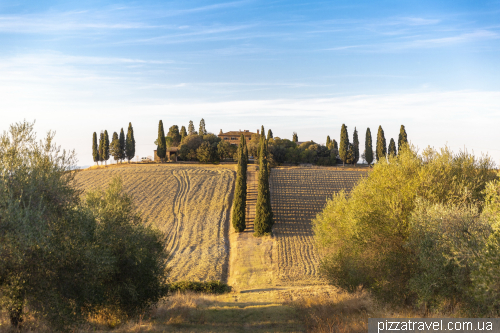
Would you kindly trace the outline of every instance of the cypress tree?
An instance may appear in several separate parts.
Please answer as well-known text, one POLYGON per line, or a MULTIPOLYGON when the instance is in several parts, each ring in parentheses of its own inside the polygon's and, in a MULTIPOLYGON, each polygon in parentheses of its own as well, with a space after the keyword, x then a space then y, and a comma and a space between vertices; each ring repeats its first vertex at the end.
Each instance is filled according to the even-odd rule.
POLYGON ((97 140, 97 136, 95 131, 93 134, 92 149, 92 153, 94 162, 98 163, 99 161, 99 150, 97 140))
POLYGON ((408 144, 407 134, 404 125, 401 125, 398 140, 398 155, 401 149, 404 144, 408 144))
POLYGON ((298 136, 296 132, 293 132, 293 136, 292 141, 296 143, 298 142, 298 136))
POLYGON ((189 121, 188 130, 188 135, 192 135, 196 134, 195 128, 192 120, 189 121))
POLYGON ((117 161, 121 159, 121 149, 120 140, 117 133, 115 132, 114 131, 112 138, 110 149, 111 156, 113 156, 114 160, 117 161))
POLYGON ((256 206, 256 210, 254 224, 254 235, 259 236, 271 234, 273 223, 274 225, 269 186, 269 174, 267 158, 267 142, 264 135, 260 142, 261 150, 259 162, 258 194, 256 206))
POLYGON ((359 160, 359 144, 358 133, 356 127, 355 128, 353 135, 353 164, 355 164, 356 165, 359 160))
POLYGON ((338 152, 338 144, 335 139, 332 140, 333 148, 334 150, 335 148, 338 152))
POLYGON ((245 144, 245 139, 242 133, 240 140, 240 142, 237 153, 238 155, 238 165, 237 176, 235 184, 235 194, 233 203, 232 216, 232 223, 234 228, 236 232, 241 232, 245 230, 246 226, 245 222, 246 198, 246 192, 247 188, 246 183, 246 178, 247 162, 244 150, 245 144))
POLYGON ((205 125, 205 122, 203 118, 202 118, 200 122, 199 129, 199 135, 206 135, 207 133, 205 125))
POLYGON ((326 145, 327 149, 330 149, 331 141, 330 137, 329 136, 328 134, 326 141, 326 145))
POLYGON ((269 129, 268 132, 267 138, 268 140, 272 138, 273 138, 273 134, 271 129, 269 129))
MULTIPOLYGON (((248 150, 246 140, 244 140, 244 149, 243 151, 246 159, 246 163, 245 165, 247 164, 249 160, 248 157, 248 150)), ((246 178, 246 174, 245 172, 245 176, 246 178)))
POLYGON ((166 156, 166 142, 163 125, 162 120, 159 121, 157 144, 158 142, 157 149, 157 155, 161 160, 163 162, 166 156))
POLYGON ((131 158, 132 160, 135 155, 135 140, 133 132, 133 128, 130 121, 129 121, 129 125, 126 140, 126 157, 129 163, 130 163, 131 158))
POLYGON ((372 138, 370 128, 367 128, 365 140, 365 159, 369 166, 373 161, 373 155, 372 138))
POLYGON ((397 154, 396 150, 396 146, 395 142, 393 138, 391 138, 390 143, 388 149, 388 155, 391 156, 395 157, 397 154))
POLYGON ((104 159, 104 153, 105 155, 104 148, 104 134, 101 130, 99 144, 99 161, 101 162, 101 166, 104 159))
POLYGON ((119 138, 120 152, 120 160, 122 161, 125 159, 126 155, 126 142, 124 132, 122 127, 121 129, 119 138))
POLYGON ((387 154, 387 148, 385 136, 384 137, 384 132, 381 126, 380 125, 378 130, 377 137, 376 156, 376 158, 378 162, 381 158, 385 158, 387 154))
POLYGON ((103 159, 104 157, 105 164, 107 164, 107 160, 109 159, 110 155, 109 151, 109 147, 110 141, 109 143, 109 138, 107 130, 105 130, 104 133, 104 154, 103 159))
POLYGON ((340 158, 343 162, 344 167, 348 156, 349 142, 347 127, 345 124, 342 124, 340 139, 339 152, 339 153, 340 158))
POLYGON ((184 139, 187 135, 187 132, 185 126, 182 126, 180 131, 181 139, 181 143, 182 143, 184 139))

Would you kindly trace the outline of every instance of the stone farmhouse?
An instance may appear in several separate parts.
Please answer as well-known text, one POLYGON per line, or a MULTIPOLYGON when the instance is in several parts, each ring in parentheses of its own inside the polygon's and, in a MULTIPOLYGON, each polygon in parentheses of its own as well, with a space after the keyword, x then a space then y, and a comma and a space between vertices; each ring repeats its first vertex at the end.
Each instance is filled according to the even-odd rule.
POLYGON ((256 133, 251 132, 248 130, 240 131, 242 130, 236 131, 231 131, 224 133, 223 133, 221 128, 219 135, 218 133, 218 137, 234 145, 238 145, 240 142, 240 138, 242 134, 243 134, 247 142, 247 143, 252 140, 251 139, 252 135, 256 134, 258 135, 259 134, 259 130, 258 129, 256 133))

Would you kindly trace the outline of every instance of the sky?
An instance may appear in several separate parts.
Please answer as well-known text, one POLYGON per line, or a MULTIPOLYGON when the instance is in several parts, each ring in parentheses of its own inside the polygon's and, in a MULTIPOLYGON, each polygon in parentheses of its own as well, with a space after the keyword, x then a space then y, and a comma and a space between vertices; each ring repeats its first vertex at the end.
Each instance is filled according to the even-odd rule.
POLYGON ((410 142, 421 150, 428 146, 440 148, 446 145, 456 152, 466 149, 476 155, 487 154, 500 163, 500 1, 425 0, 413 1, 264 1, 256 0, 226 1, 0 1, 0 131, 8 130, 10 124, 24 120, 33 121, 40 138, 49 130, 56 130, 55 141, 65 149, 75 149, 80 165, 93 165, 91 145, 92 133, 107 130, 110 135, 132 123, 136 141, 136 154, 141 157, 153 154, 159 119, 163 121, 166 132, 171 125, 187 126, 191 119, 197 127, 203 117, 209 132, 265 128, 271 128, 275 136, 291 139, 293 132, 297 132, 299 140, 325 143, 327 135, 339 141, 341 124, 346 124, 351 138, 354 127, 358 130, 362 147, 368 126, 375 138, 378 127, 382 126, 387 140, 397 139, 401 123, 405 125, 410 142))

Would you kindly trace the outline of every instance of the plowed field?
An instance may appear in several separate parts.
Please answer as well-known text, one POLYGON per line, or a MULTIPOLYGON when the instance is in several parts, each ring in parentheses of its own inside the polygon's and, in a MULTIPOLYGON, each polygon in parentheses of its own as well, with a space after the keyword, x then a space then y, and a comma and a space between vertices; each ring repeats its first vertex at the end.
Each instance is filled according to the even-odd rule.
POLYGON ((121 176, 125 191, 133 195, 135 203, 146 219, 168 235, 165 246, 172 256, 168 264, 172 267, 170 281, 187 280, 201 281, 214 280, 227 281, 229 255, 228 232, 235 172, 230 168, 193 165, 134 165, 115 168, 80 171, 76 178, 78 186, 85 190, 106 186, 114 175, 121 176))
POLYGON ((277 261, 277 282, 283 284, 308 284, 321 282, 318 276, 319 259, 314 246, 314 236, 312 228, 312 221, 324 207, 326 199, 342 189, 350 191, 361 177, 366 176, 366 171, 342 171, 322 169, 286 168, 284 169, 272 169, 270 180, 271 199, 275 222, 273 230, 277 245, 273 252, 273 260, 277 261))

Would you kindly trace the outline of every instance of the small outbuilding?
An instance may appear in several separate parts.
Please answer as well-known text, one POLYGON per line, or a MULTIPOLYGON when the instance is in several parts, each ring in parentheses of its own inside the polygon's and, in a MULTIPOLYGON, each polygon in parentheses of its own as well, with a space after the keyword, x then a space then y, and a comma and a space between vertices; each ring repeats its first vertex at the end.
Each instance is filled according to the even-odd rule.
MULTIPOLYGON (((177 157, 179 152, 179 148, 177 147, 169 147, 171 148, 167 148, 166 157, 167 162, 177 162, 177 157)), ((161 160, 158 156, 157 154, 157 150, 154 150, 154 161, 157 162, 161 162, 161 160)))

